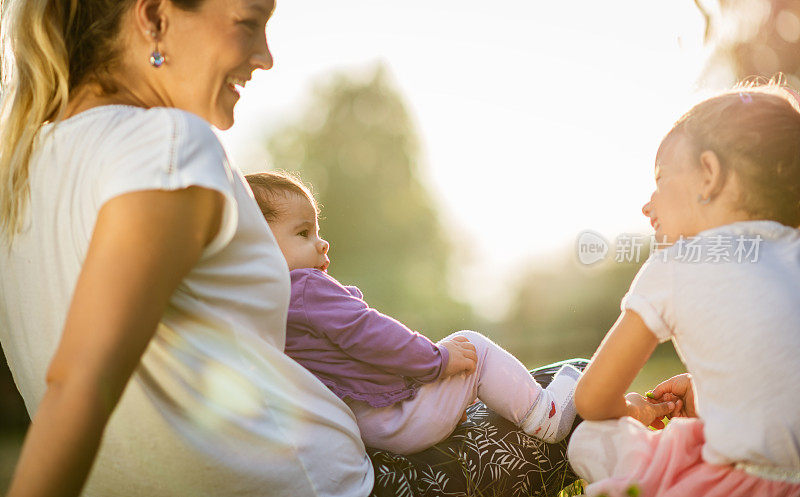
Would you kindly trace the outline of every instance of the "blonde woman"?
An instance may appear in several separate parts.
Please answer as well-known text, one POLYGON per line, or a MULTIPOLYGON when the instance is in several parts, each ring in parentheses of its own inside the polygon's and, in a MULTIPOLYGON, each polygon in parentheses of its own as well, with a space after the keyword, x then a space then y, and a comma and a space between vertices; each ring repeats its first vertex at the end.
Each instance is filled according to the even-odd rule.
POLYGON ((275 5, 271 0, 22 0, 2 3, 3 34, 15 60, 4 67, 0 162, 0 215, 4 246, 0 252, 0 338, 16 383, 33 418, 10 490, 10 496, 62 496, 83 494, 89 496, 365 496, 372 489, 373 471, 350 410, 315 378, 283 354, 289 283, 282 256, 239 172, 228 165, 225 154, 210 127, 230 128, 240 89, 255 71, 273 66, 264 30, 275 5))

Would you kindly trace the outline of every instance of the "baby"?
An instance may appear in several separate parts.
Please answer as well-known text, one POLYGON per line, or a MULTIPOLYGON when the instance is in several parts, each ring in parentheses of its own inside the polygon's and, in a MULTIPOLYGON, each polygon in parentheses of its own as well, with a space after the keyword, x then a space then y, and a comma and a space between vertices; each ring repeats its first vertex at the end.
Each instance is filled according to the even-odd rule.
POLYGON ((483 335, 470 331, 454 333, 436 344, 390 317, 370 308, 357 288, 343 285, 327 274, 329 243, 319 236, 318 207, 311 192, 297 179, 280 173, 260 173, 246 176, 257 202, 288 264, 292 281, 285 352, 314 374, 352 409, 367 446, 405 454, 419 452, 443 440, 455 429, 466 407, 478 399, 530 435, 550 443, 561 441, 570 433, 576 414, 572 395, 581 372, 565 365, 544 390, 518 360, 483 335))

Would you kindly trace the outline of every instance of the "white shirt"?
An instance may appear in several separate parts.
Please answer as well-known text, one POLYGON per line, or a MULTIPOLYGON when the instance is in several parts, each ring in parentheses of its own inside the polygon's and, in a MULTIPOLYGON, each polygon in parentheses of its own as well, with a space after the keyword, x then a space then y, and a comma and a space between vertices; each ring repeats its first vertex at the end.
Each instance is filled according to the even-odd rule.
POLYGON ((109 199, 128 192, 153 189, 174 190, 196 185, 222 192, 226 199, 221 230, 172 296, 164 316, 110 420, 83 495, 101 497, 124 496, 366 496, 372 488, 373 473, 354 418, 347 406, 306 370, 283 354, 290 287, 287 265, 240 172, 228 165, 225 153, 206 121, 177 109, 102 106, 42 129, 30 163, 30 199, 24 231, 16 236, 10 251, 0 249, 0 342, 29 413, 33 416, 45 391, 45 374, 60 337, 71 298, 84 259, 99 209, 109 199))
POLYGON ((622 303, 622 308, 636 311, 661 342, 671 339, 694 381, 697 413, 704 422, 705 444, 701 453, 706 462, 718 464, 738 462, 800 470, 800 339, 800 231, 771 221, 747 221, 703 231, 694 241, 688 240, 654 253, 641 269, 622 303))

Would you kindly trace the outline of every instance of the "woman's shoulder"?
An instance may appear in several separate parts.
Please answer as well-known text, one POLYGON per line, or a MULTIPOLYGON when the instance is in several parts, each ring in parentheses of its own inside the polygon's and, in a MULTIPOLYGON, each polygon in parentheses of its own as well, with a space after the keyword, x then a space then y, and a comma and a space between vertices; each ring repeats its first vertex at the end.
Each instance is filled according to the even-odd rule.
POLYGON ((223 147, 209 124, 198 116, 184 110, 163 107, 145 108, 121 105, 106 105, 92 108, 49 126, 53 132, 53 136, 43 135, 55 145, 47 155, 56 161, 71 161, 76 174, 91 178, 97 206, 121 194, 144 190, 173 190, 194 186, 207 187, 221 192, 233 200, 235 190, 233 174, 223 147))
POLYGON ((45 125, 43 135, 47 136, 46 132, 52 130, 56 139, 61 141, 95 137, 103 142, 103 150, 110 154, 124 153, 135 147, 141 152, 145 152, 149 149, 165 149, 175 151, 181 146, 187 146, 222 152, 222 147, 217 136, 207 122, 198 116, 187 111, 175 108, 163 107, 145 108, 127 105, 104 105, 89 109, 66 119, 45 125))

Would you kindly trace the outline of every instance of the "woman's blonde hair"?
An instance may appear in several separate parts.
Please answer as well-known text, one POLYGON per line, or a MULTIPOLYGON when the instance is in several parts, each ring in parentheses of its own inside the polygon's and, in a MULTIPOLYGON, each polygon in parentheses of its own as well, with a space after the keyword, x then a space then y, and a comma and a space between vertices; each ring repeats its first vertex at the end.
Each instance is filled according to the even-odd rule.
POLYGON ((51 2, 47 0, 28 0, 20 1, 0 0, 0 17, 2 21, 0 28, 0 84, 2 88, 2 103, 0 107, 0 213, 0 233, 10 241, 20 229, 28 193, 28 165, 35 136, 44 122, 63 115, 69 96, 67 50, 63 34, 63 24, 72 22, 78 0, 66 2, 51 2))
MULTIPOLYGON (((109 75, 119 56, 117 40, 123 15, 133 4, 135 0, 0 0, 0 236, 9 243, 21 228, 29 192, 28 165, 36 136, 45 122, 60 120, 64 116, 69 98, 77 87, 89 82, 97 83, 106 95, 118 91, 109 75)), ((195 10, 204 0, 170 0, 183 10, 195 10)))

